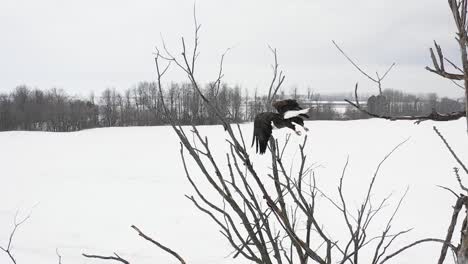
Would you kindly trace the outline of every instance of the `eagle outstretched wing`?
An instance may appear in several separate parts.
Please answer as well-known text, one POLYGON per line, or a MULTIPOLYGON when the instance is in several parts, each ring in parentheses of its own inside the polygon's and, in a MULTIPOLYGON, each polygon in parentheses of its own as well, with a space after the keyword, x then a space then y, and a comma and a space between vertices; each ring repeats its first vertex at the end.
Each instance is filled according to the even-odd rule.
MULTIPOLYGON (((284 115, 289 111, 291 111, 290 116, 294 116, 299 115, 306 118, 310 118, 309 117, 306 113, 308 112, 308 109, 304 109, 300 107, 296 100, 292 99, 287 99, 285 100, 277 101, 271 104, 277 110, 279 114, 284 115), (301 111, 299 110, 303 110, 304 111, 301 111), (295 112, 299 111, 301 112, 295 112)), ((287 118, 289 117, 284 117, 287 118)))
POLYGON ((261 113, 256 116, 254 122, 254 131, 253 135, 252 146, 253 146, 255 142, 257 153, 264 154, 266 150, 269 139, 272 133, 272 128, 271 121, 273 120, 275 113, 264 112, 266 113, 261 113))

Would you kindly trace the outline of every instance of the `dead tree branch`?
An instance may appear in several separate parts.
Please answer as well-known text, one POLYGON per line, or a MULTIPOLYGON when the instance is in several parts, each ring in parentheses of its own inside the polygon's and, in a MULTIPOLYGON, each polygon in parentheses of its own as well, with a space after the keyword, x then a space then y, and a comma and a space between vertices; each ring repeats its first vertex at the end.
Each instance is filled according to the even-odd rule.
POLYGON ((458 74, 450 73, 445 70, 444 61, 445 60, 451 64, 455 69, 460 70, 462 70, 461 69, 449 60, 444 57, 441 47, 436 43, 438 42, 434 41, 434 45, 437 53, 437 58, 432 48, 430 48, 430 56, 433 63, 434 69, 427 67, 425 69, 436 74, 448 79, 453 80, 464 80, 464 74, 458 74))
POLYGON ((463 169, 468 176, 468 169, 465 165, 460 159, 456 153, 454 152, 452 148, 449 144, 445 138, 439 131, 436 126, 433 126, 433 129, 435 132, 443 142, 446 147, 457 162, 463 169))
POLYGON ((459 213, 462 208, 468 201, 467 196, 460 196, 457 200, 455 205, 453 208, 453 212, 451 220, 444 243, 442 247, 440 256, 438 262, 438 264, 442 264, 444 261, 449 247, 453 249, 456 248, 451 243, 452 238, 453 234, 457 221, 459 213))
POLYGON ((382 82, 389 73, 394 67, 397 63, 392 63, 385 72, 382 76, 377 72, 376 73, 376 77, 373 77, 365 71, 355 62, 349 57, 337 43, 333 40, 331 41, 334 45, 347 60, 361 73, 366 77, 373 82, 377 84, 379 90, 379 94, 382 95, 383 92, 382 87, 382 82))
POLYGON ((465 90, 465 112, 467 128, 467 134, 468 132, 468 54, 467 49, 468 43, 467 20, 467 0, 447 0, 457 29, 456 38, 460 51, 460 55, 462 66, 461 68, 457 66, 449 60, 445 58, 441 47, 434 41, 435 48, 437 53, 437 58, 432 48, 430 50, 430 55, 433 63, 434 69, 426 67, 427 70, 452 81, 457 80, 463 81, 463 86, 460 87, 465 90), (449 73, 445 70, 444 63, 444 59, 452 65, 457 70, 462 73, 460 74, 449 73))
POLYGON ((270 46, 268 46, 274 57, 274 64, 272 65, 273 71, 273 77, 271 81, 268 93, 267 100, 267 106, 270 107, 271 103, 274 99, 281 86, 284 81, 285 77, 285 75, 283 75, 283 71, 279 70, 279 68, 277 52, 276 47, 275 49, 270 46))
POLYGON ((466 111, 460 111, 444 114, 438 113, 434 108, 430 114, 422 116, 396 116, 376 114, 371 112, 359 105, 359 99, 357 95, 357 91, 358 87, 356 83, 355 90, 355 102, 345 99, 346 102, 361 112, 366 114, 372 117, 377 118, 384 119, 392 121, 401 120, 411 120, 418 124, 422 122, 427 120, 440 121, 447 121, 458 120, 466 115, 466 111))
POLYGON ((13 240, 16 233, 19 227, 23 224, 30 218, 30 214, 25 217, 21 220, 18 221, 18 216, 19 212, 17 211, 14 218, 14 225, 13 229, 10 234, 9 237, 7 245, 5 247, 1 246, 0 245, 0 250, 1 250, 6 253, 12 262, 12 263, 16 264, 17 263, 16 260, 11 251, 13 240))
POLYGON ((137 231, 139 236, 152 243, 163 250, 167 252, 179 260, 181 264, 185 264, 186 263, 184 259, 177 253, 169 248, 156 241, 142 232, 141 230, 134 225, 132 225, 131 228, 132 228, 136 231, 137 231))
POLYGON ((83 253, 82 255, 87 258, 101 259, 104 260, 112 260, 120 262, 126 264, 130 264, 130 262, 122 258, 116 253, 114 253, 114 256, 108 256, 92 255, 83 253))
POLYGON ((56 248, 56 254, 58 258, 58 264, 62 264, 62 257, 58 250, 58 248, 56 248))
MULTIPOLYGON (((445 240, 433 238, 426 238, 428 239, 424 239, 416 241, 390 254, 383 259, 379 264, 382 264, 395 257, 405 251, 415 246, 423 243, 432 242, 443 243, 444 245, 446 244, 445 240)), ((455 246, 451 244, 447 244, 449 248, 451 248, 454 252, 456 248, 455 246)))

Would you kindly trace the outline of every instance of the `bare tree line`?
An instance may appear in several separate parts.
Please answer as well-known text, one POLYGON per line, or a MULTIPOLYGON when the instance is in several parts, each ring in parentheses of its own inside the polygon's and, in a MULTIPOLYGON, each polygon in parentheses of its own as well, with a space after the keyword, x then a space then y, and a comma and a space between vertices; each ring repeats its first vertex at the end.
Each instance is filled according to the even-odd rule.
MULTIPOLYGON (((30 88, 26 86, 18 86, 13 92, 0 94, 0 131, 17 130, 30 130, 64 132, 100 127, 127 126, 149 126, 166 125, 170 123, 164 114, 156 83, 152 82, 141 82, 133 88, 127 89, 121 93, 115 89, 106 89, 99 96, 91 95, 87 98, 81 98, 68 95, 65 91, 58 89, 42 90, 30 88)), ((216 103, 224 118, 233 123, 252 121, 258 113, 268 110, 267 96, 258 94, 257 91, 250 93, 238 86, 230 86, 221 82, 217 85, 209 84, 201 91, 208 99, 216 103)), ((396 90, 387 89, 382 92, 384 108, 376 108, 372 97, 362 99, 367 101, 367 109, 371 112, 393 115, 422 115, 430 113, 433 108, 442 113, 447 113, 463 109, 463 101, 450 99, 446 97, 440 98, 434 93, 415 95, 396 90)), ((195 93, 190 83, 173 83, 163 90, 163 98, 173 119, 179 124, 211 125, 220 123, 203 103, 199 94, 195 93)), ((309 114, 312 120, 350 120, 368 118, 368 115, 350 106, 340 112, 334 103, 343 100, 343 97, 351 99, 352 95, 323 95, 315 93, 308 89, 307 94, 300 95, 295 87, 288 95, 282 90, 276 95, 276 99, 295 98, 302 104, 312 108, 309 114)))

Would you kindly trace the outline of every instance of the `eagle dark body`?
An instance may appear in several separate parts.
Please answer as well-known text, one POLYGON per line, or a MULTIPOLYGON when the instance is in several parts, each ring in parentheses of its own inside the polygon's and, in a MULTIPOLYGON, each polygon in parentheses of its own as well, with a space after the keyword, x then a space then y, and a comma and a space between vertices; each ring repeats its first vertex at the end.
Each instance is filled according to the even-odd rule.
POLYGON ((305 110, 298 105, 296 100, 287 99, 289 100, 285 100, 274 102, 272 105, 277 109, 278 113, 270 112, 266 112, 260 113, 255 117, 254 124, 254 131, 252 143, 252 147, 255 143, 257 153, 265 154, 269 139, 271 137, 273 128, 279 129, 287 127, 293 130, 299 134, 296 130, 295 124, 302 126, 304 126, 303 118, 308 118, 308 115, 304 113, 309 109, 305 110), (302 112, 298 112, 297 115, 293 116, 289 118, 284 118, 285 113, 289 111, 296 111, 299 110, 303 110, 302 112))
POLYGON ((277 128, 281 128, 288 127, 295 130, 295 125, 288 119, 284 119, 282 114, 270 112, 264 112, 259 114, 255 117, 254 124, 254 134, 252 143, 252 147, 255 142, 256 148, 256 152, 261 154, 265 153, 270 136, 271 136, 273 127, 272 124, 277 128))

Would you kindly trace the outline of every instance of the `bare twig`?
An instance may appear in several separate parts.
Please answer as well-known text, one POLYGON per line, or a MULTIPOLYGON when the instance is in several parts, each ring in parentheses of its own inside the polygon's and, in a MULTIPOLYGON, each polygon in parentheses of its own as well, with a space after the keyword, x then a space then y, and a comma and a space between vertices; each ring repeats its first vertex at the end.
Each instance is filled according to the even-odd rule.
POLYGON ((436 43, 438 42, 434 41, 434 45, 436 49, 438 60, 436 57, 432 48, 430 48, 430 55, 433 63, 434 69, 430 68, 431 67, 426 67, 426 70, 437 74, 445 78, 452 80, 463 80, 464 78, 463 70, 462 70, 457 66, 449 60, 444 57, 443 54, 441 47, 436 43), (462 72, 462 74, 458 74, 450 73, 446 72, 444 65, 444 59, 448 62, 456 69, 462 72))
POLYGON ((464 186, 464 184, 462 182, 461 178, 459 174, 459 169, 456 167, 454 167, 454 172, 457 180, 459 184, 461 189, 464 190, 468 195, 468 188, 464 186))
POLYGON ((455 159, 459 165, 463 168, 466 174, 468 175, 468 170, 464 163, 463 163, 457 155, 453 150, 451 146, 449 145, 447 141, 444 137, 439 131, 437 128, 438 127, 433 126, 433 129, 439 137, 443 142, 444 144, 451 154, 455 159))
POLYGON ((82 255, 87 258, 101 259, 104 260, 112 260, 120 262, 126 264, 130 264, 130 262, 122 258, 116 253, 114 253, 114 256, 107 256, 95 255, 87 254, 83 253, 82 255))
POLYGON ((181 264, 185 264, 186 263, 184 259, 176 252, 169 248, 156 241, 142 232, 141 230, 134 225, 132 225, 131 228, 138 232, 138 235, 157 246, 163 250, 167 252, 179 260, 181 264))
POLYGON ((459 196, 456 192, 449 188, 444 186, 438 185, 436 186, 447 191, 454 195, 458 200, 459 196))
POLYGON ((365 76, 372 81, 377 83, 378 81, 378 80, 372 77, 363 70, 347 55, 339 46, 333 39, 332 42, 335 46, 348 61, 360 72, 365 76))
MULTIPOLYGON (((405 246, 389 255, 384 258, 379 264, 382 264, 395 257, 399 255, 403 252, 415 246, 423 243, 432 242, 443 243, 445 246, 446 242, 445 241, 441 239, 431 238, 425 238, 427 239, 422 239, 414 242, 406 246, 405 246)), ((447 244, 449 248, 450 248, 455 251, 456 249, 456 247, 455 246, 451 244, 447 244)))
MULTIPOLYGON (((360 66, 349 57, 337 43, 333 40, 331 41, 334 45, 347 60, 361 73, 366 77, 373 82, 377 84, 379 90, 379 94, 382 95, 383 91, 382 90, 382 82, 389 73, 394 67, 397 63, 392 63, 381 77, 377 71, 376 74, 376 78, 370 76, 370 74, 366 73, 360 66)), ((356 87, 357 89, 357 84, 356 87)))
POLYGON ((0 246, 0 250, 4 251, 8 256, 13 263, 15 264, 17 263, 16 260, 11 251, 12 243, 16 232, 18 228, 30 218, 30 214, 23 218, 22 220, 18 221, 18 217, 19 211, 17 211, 14 218, 14 225, 13 229, 10 234, 9 237, 8 243, 6 247, 0 246))
POLYGON ((279 67, 277 54, 277 50, 273 48, 270 46, 268 46, 274 57, 274 64, 272 65, 273 71, 273 76, 272 80, 270 84, 269 90, 267 98, 267 106, 271 108, 271 103, 274 99, 283 82, 284 82, 285 76, 283 75, 283 71, 279 71, 279 67))
POLYGON ((62 264, 62 257, 59 252, 57 247, 56 250, 56 254, 58 258, 58 264, 62 264))

